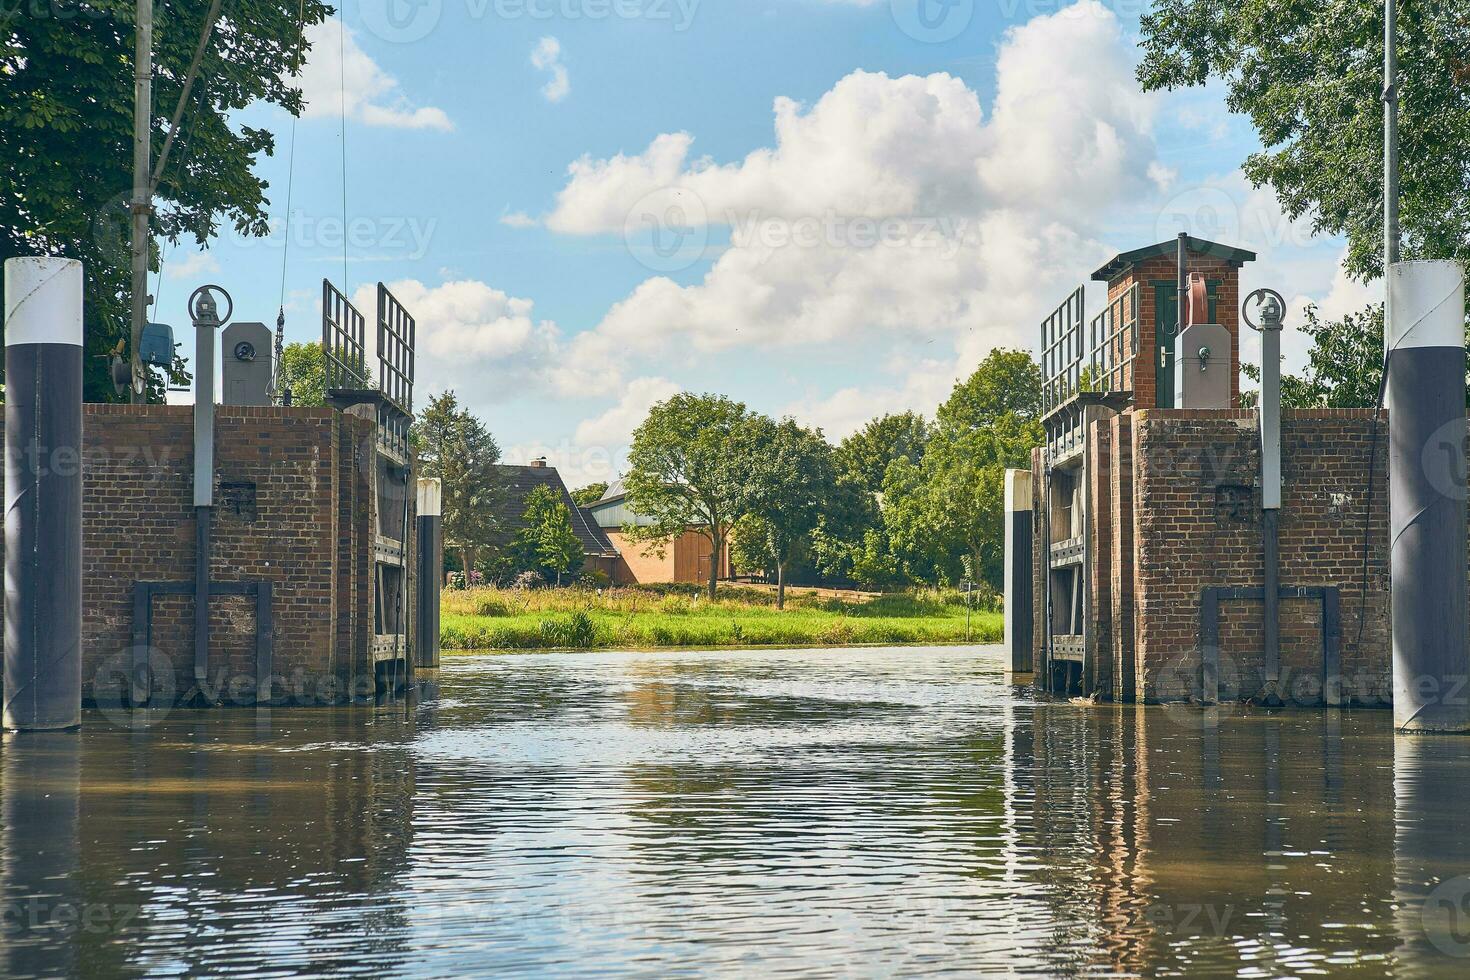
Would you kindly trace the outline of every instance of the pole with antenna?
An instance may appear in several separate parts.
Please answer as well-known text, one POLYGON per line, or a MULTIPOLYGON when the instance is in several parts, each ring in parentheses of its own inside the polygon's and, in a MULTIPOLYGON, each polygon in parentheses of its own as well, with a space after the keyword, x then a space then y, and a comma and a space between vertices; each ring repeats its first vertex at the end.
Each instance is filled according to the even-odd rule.
POLYGON ((149 233, 149 214, 151 210, 150 164, 152 108, 152 54, 153 0, 137 0, 136 17, 134 76, 135 99, 133 149, 133 191, 130 206, 131 289, 130 372, 129 398, 134 404, 142 400, 141 382, 144 376, 140 356, 142 335, 147 315, 148 296, 147 291, 149 233))

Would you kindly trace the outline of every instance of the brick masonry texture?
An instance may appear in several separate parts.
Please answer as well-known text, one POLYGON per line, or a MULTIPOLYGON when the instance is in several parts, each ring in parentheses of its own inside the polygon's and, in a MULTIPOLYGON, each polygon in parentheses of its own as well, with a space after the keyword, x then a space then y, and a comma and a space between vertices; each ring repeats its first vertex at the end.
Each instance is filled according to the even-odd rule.
MULTIPOLYGON (((275 700, 334 699, 371 691, 371 609, 374 431, 372 422, 325 408, 221 408, 216 413, 216 474, 211 579, 217 582, 265 580, 273 584, 275 700)), ((192 407, 90 405, 84 415, 83 699, 115 701, 122 680, 117 670, 131 654, 135 582, 193 582, 197 525, 192 500, 192 407)), ((205 700, 252 703, 255 672, 255 604, 253 598, 217 596, 211 598, 210 688, 205 700)), ((193 688, 193 597, 159 596, 153 604, 151 645, 173 665, 173 684, 155 677, 154 696, 181 695, 193 688)))
MULTIPOLYGON (((1253 410, 1131 410, 1093 424, 1088 437, 1090 533, 1088 675, 1105 698, 1154 702, 1185 699, 1194 693, 1200 654, 1200 594, 1205 587, 1260 588, 1264 577, 1257 422, 1253 410)), ((1282 586, 1335 586, 1339 594, 1343 691, 1355 704, 1387 706, 1392 695, 1388 596, 1387 453, 1386 413, 1354 409, 1285 411, 1282 438, 1283 502, 1279 523, 1280 579, 1282 586)), ((1292 599, 1281 604, 1282 692, 1294 704, 1320 704, 1323 673, 1322 616, 1320 602, 1292 599)), ((1258 601, 1223 601, 1220 616, 1221 700, 1256 696, 1264 681, 1262 607, 1258 601)), ((1039 585, 1043 542, 1039 520, 1036 541, 1037 623, 1045 622, 1039 585)), ((1041 459, 1032 458, 1038 487, 1041 459)))

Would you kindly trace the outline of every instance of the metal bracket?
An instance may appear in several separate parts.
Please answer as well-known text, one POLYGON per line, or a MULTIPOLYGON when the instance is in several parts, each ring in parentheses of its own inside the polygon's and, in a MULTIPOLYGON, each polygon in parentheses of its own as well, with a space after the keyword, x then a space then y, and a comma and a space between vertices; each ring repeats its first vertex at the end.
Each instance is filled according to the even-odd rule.
MULTIPOLYGON (((157 595, 194 596, 195 582, 149 582, 141 581, 134 584, 132 628, 132 682, 131 699, 134 706, 146 704, 151 696, 152 680, 148 656, 151 648, 152 618, 152 599, 157 595)), ((209 589, 211 595, 253 596, 256 601, 256 702, 271 700, 271 676, 273 668, 273 582, 263 580, 242 582, 210 582, 209 589)))
MULTIPOLYGON (((1279 599, 1316 599, 1322 602, 1323 683, 1323 702, 1330 707, 1342 707, 1340 593, 1336 586, 1284 586, 1278 589, 1279 599)), ((1200 593, 1200 644, 1202 667, 1201 700, 1207 703, 1219 703, 1218 681, 1220 648, 1219 629, 1219 604, 1223 600, 1265 601, 1264 588, 1205 587, 1200 593)), ((1279 682, 1279 677, 1268 679, 1273 687, 1279 682)))

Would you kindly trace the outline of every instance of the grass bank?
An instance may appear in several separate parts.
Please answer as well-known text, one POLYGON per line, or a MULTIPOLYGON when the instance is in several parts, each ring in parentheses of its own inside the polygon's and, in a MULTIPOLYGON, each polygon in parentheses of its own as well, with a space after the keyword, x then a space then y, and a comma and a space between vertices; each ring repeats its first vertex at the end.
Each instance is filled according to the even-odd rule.
MULTIPOLYGON (((698 587, 679 584, 594 590, 575 588, 520 591, 486 588, 444 593, 442 608, 442 645, 447 650, 576 648, 583 649, 635 649, 681 647, 832 646, 867 644, 905 645, 967 642, 964 598, 955 592, 926 592, 871 596, 833 596, 788 589, 786 610, 776 611, 772 592, 752 587, 722 587, 714 601, 707 599, 698 587)), ((971 616, 970 642, 1000 642, 1002 635, 1001 613, 977 608, 971 616)))

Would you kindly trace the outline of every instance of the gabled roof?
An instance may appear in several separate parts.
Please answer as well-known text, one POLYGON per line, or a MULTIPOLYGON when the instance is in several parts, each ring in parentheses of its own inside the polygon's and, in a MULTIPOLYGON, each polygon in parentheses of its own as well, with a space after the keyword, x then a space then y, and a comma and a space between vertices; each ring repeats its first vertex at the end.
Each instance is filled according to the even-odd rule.
POLYGON ((516 533, 527 526, 524 517, 528 495, 538 486, 547 486, 560 495, 562 502, 569 510, 573 531, 582 543, 585 555, 614 556, 618 553, 606 534, 585 508, 579 507, 572 498, 556 468, 551 466, 499 465, 497 469, 501 476, 505 492, 498 516, 502 533, 498 536, 502 545, 509 543, 516 533))
POLYGON ((590 506, 594 508, 604 504, 621 500, 627 495, 621 478, 616 478, 609 484, 601 497, 590 506))
MULTIPOLYGON (((1109 282, 1128 267, 1146 259, 1161 256, 1177 256, 1178 238, 1119 254, 1092 274, 1092 279, 1096 281, 1109 282)), ((1237 267, 1258 258, 1255 252, 1203 239, 1188 237, 1187 246, 1190 252, 1224 260, 1237 267)))

